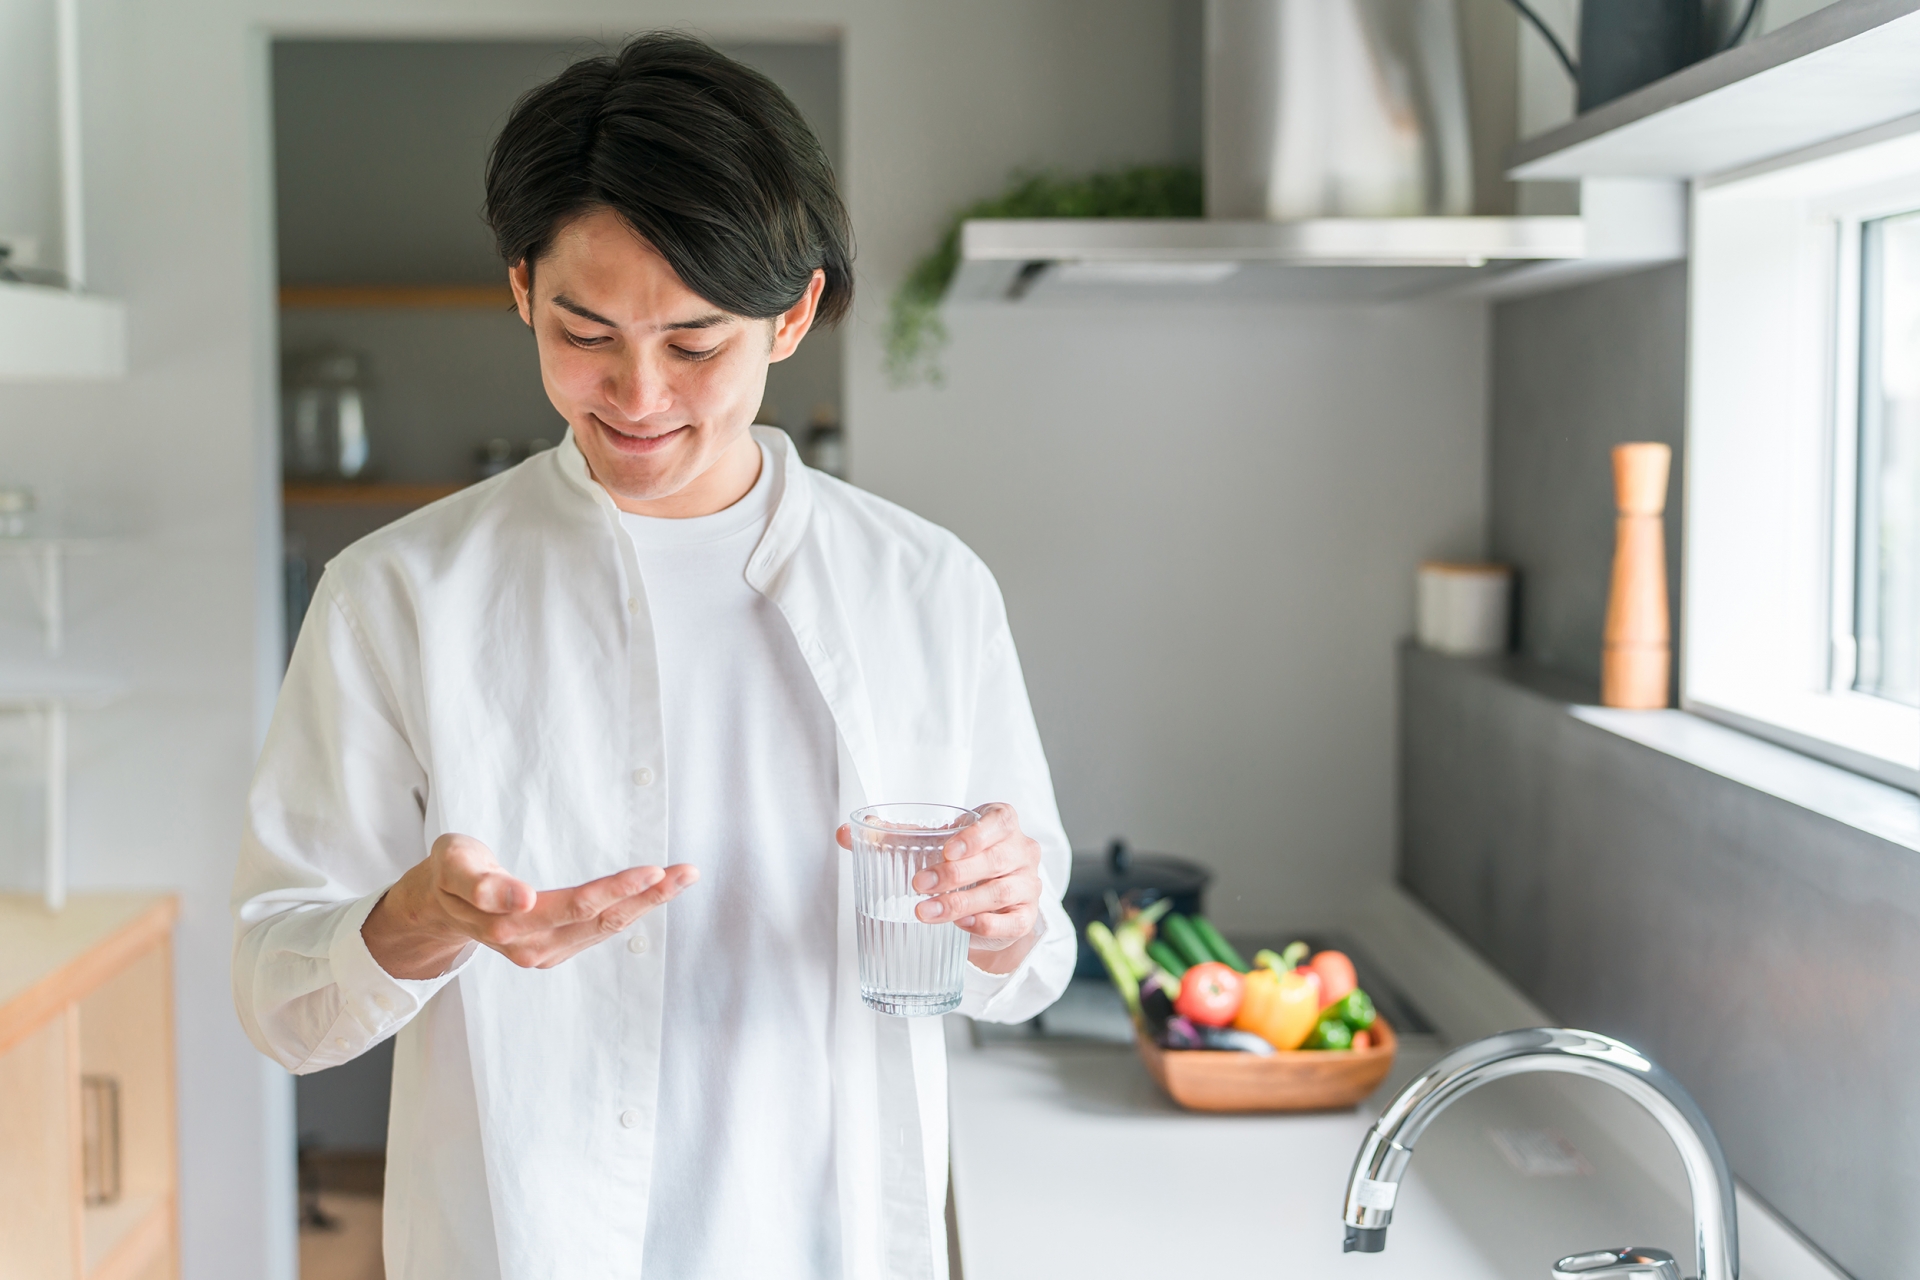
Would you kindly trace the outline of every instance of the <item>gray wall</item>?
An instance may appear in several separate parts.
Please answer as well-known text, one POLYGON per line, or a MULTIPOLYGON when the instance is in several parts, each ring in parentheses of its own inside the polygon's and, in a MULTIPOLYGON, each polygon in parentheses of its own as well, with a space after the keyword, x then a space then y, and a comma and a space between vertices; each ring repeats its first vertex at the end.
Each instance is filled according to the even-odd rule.
POLYGON ((1475 663, 1404 649, 1400 669, 1401 881, 1554 1017, 1639 1043, 1678 1075, 1712 1118, 1738 1175, 1861 1280, 1911 1276, 1920 1225, 1904 1208, 1920 1201, 1920 1074, 1920 859, 1905 849, 1575 719, 1567 704, 1594 701, 1612 536, 1610 445, 1628 439, 1663 439, 1676 447, 1668 563, 1677 585, 1679 449, 1683 399, 1685 267, 1676 266, 1499 306, 1493 319, 1489 515, 1491 552, 1520 566, 1519 659, 1475 663))
POLYGON ((1614 444, 1655 440, 1673 446, 1674 459, 1667 516, 1670 613, 1677 625, 1684 396, 1686 267, 1682 263, 1502 305, 1494 310, 1491 396, 1489 549, 1493 558, 1518 567, 1517 632, 1519 651, 1542 666, 1597 681, 1616 515, 1609 453, 1614 444))
POLYGON ((1713 1123, 1737 1175, 1859 1280, 1905 1280, 1920 1252, 1920 1161, 1920 921, 1920 860, 1912 851, 1575 719, 1565 700, 1592 701, 1592 688, 1489 662, 1461 661, 1408 647, 1401 660, 1402 874, 1404 884, 1557 1020, 1620 1037, 1646 1050, 1684 1082, 1713 1123))

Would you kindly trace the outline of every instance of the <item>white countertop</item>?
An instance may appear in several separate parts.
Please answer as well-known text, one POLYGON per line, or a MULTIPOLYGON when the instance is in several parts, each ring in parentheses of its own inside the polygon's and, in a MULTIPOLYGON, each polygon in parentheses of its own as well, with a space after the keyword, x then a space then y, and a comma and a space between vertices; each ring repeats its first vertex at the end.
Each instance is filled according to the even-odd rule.
MULTIPOLYGON (((1158 1092, 1129 1046, 1088 1041, 975 1037, 964 1019, 949 1019, 954 1197, 965 1280, 1090 1276, 1286 1277, 1290 1280, 1543 1280, 1556 1257, 1607 1245, 1642 1244, 1668 1248, 1692 1271, 1691 1225, 1678 1158, 1654 1122, 1604 1086, 1568 1077, 1532 1076, 1503 1082, 1457 1102, 1422 1138, 1382 1255, 1342 1254, 1341 1198, 1352 1160, 1378 1107, 1451 1044, 1548 1020, 1405 896, 1390 891, 1364 916, 1338 924, 1443 1034, 1405 1037, 1394 1074, 1369 1103, 1354 1111, 1306 1115, 1224 1116, 1184 1112, 1158 1092), (1530 1177, 1501 1152, 1498 1134, 1551 1134, 1571 1145, 1585 1171, 1530 1177)), ((1743 1191, 1740 1206, 1744 1280, 1833 1280, 1833 1273, 1743 1191)))

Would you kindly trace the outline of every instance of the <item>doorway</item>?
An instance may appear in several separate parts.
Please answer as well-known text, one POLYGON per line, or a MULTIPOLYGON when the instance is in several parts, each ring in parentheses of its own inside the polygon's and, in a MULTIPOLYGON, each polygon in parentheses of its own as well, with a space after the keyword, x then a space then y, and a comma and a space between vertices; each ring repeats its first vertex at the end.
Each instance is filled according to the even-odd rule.
MULTIPOLYGON (((480 215, 485 154, 517 98, 577 59, 608 51, 590 41, 280 39, 271 51, 284 480, 282 502, 288 645, 294 641, 325 563, 352 542, 417 508, 558 443, 566 427, 543 393, 533 340, 513 310, 502 264, 480 215)), ((299 1078, 296 1087, 301 1196, 301 1271, 306 1280, 373 1280, 380 1276, 379 1213, 392 1051, 390 1042, 343 1066, 299 1078)), ((837 171, 842 167, 841 51, 837 41, 719 41, 717 47, 774 79, 809 121, 837 171)), ((820 329, 787 361, 772 366, 759 420, 785 428, 800 444, 836 438, 841 413, 843 352, 838 330, 820 329)), ((808 459, 821 466, 831 460, 824 448, 808 459)))

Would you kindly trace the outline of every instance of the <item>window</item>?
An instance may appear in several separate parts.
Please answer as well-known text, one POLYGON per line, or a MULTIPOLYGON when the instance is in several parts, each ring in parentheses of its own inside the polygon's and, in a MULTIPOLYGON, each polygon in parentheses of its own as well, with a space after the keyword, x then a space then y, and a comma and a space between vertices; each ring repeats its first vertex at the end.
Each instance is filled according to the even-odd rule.
POLYGON ((1909 788, 1920 788, 1920 128, 1910 122, 1696 185, 1693 198, 1681 680, 1683 706, 1909 788))
POLYGON ((1857 504, 1853 617, 1853 689, 1912 707, 1920 706, 1920 528, 1920 211, 1861 222, 1857 504))

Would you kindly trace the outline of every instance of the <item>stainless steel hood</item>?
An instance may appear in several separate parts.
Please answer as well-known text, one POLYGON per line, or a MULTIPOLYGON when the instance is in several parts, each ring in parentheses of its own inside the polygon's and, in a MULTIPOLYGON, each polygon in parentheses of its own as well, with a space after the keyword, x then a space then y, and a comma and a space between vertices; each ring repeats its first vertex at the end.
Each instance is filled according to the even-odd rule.
POLYGON ((1428 292, 1546 262, 1577 260, 1588 250, 1580 217, 1471 217, 1472 165, 1465 83, 1454 0, 1208 0, 1206 11, 1205 219, 973 219, 962 228, 961 267, 948 294, 953 300, 1115 300, 1125 298, 1386 299, 1428 292))

